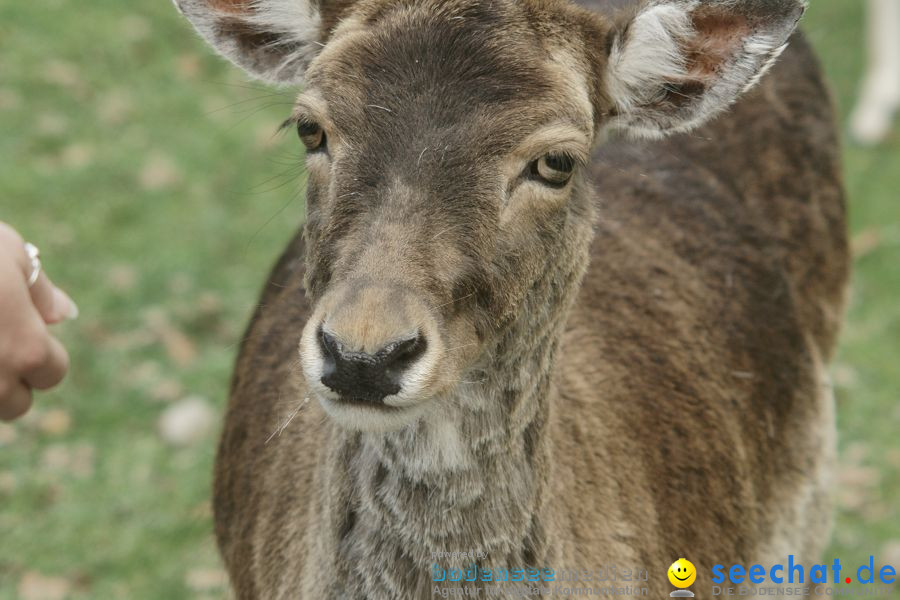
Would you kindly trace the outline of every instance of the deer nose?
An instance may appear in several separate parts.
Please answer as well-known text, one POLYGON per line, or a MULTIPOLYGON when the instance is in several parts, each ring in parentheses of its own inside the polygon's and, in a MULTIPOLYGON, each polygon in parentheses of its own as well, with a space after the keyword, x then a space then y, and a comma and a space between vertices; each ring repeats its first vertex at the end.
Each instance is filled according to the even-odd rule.
POLYGON ((387 396, 399 393, 402 388, 401 380, 412 364, 416 362, 424 353, 427 346, 425 338, 419 332, 413 336, 391 342, 373 354, 349 350, 330 332, 320 329, 318 338, 324 361, 321 382, 330 389, 339 394, 344 401, 374 405, 381 405, 387 396))

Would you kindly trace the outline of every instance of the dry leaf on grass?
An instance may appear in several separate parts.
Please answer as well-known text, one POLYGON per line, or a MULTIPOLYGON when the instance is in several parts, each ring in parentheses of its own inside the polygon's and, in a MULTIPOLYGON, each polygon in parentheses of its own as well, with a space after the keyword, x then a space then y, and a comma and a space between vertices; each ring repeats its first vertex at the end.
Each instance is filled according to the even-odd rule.
POLYGON ((882 562, 900 569, 900 540, 892 540, 885 544, 881 553, 882 562))
POLYGON ((127 292, 133 290, 138 280, 138 272, 133 266, 126 264, 116 264, 109 267, 106 278, 109 285, 112 289, 118 292, 127 292))
POLYGON ((84 87, 85 82, 76 65, 62 60, 50 60, 44 66, 42 74, 46 82, 66 88, 80 90, 84 87))
POLYGON ((180 171, 175 164, 170 158, 160 155, 156 155, 150 157, 142 168, 139 174, 139 183, 142 189, 149 191, 160 191, 171 187, 179 183, 182 179, 180 171))
POLYGON ((210 292, 203 292, 196 296, 174 305, 173 312, 176 319, 196 335, 200 337, 218 333, 223 326, 224 304, 218 295, 210 292))
POLYGON ((175 63, 175 68, 176 72, 180 78, 189 80, 194 79, 201 74, 201 70, 202 64, 198 55, 193 53, 187 53, 177 56, 175 63))
POLYGON ((844 465, 839 469, 838 476, 838 484, 852 487, 871 488, 876 487, 880 481, 881 477, 879 472, 876 468, 858 465, 844 465))
POLYGON ((0 423, 0 447, 12 444, 17 439, 17 429, 12 425, 4 423, 0 423))
POLYGON ((166 313, 160 310, 149 310, 146 315, 147 326, 163 345, 170 359, 178 366, 182 368, 187 367, 195 361, 197 356, 197 349, 192 340, 183 332, 172 324, 166 313))
POLYGON ((119 31, 126 40, 133 42, 138 42, 149 38, 152 33, 152 28, 150 22, 144 17, 136 15, 128 15, 121 19, 119 31))
POLYGON ((878 488, 881 481, 881 474, 878 469, 864 464, 870 454, 869 448, 865 443, 857 442, 848 446, 840 458, 836 474, 837 503, 842 509, 862 515, 869 520, 878 519, 885 511, 879 507, 878 488))
POLYGON ((222 569, 210 568, 196 568, 187 572, 185 579, 186 585, 193 591, 199 593, 219 591, 227 587, 228 581, 227 574, 222 569))
POLYGON ((0 110, 13 110, 19 108, 22 103, 22 98, 20 94, 13 90, 5 88, 0 88, 0 110))
POLYGON ((882 235, 879 228, 869 228, 860 232, 854 236, 851 241, 851 247, 852 253, 855 259, 859 259, 878 249, 882 242, 882 235))
POLYGON ((184 396, 183 388, 180 382, 170 377, 164 372, 161 364, 157 361, 149 360, 140 363, 134 368, 130 381, 133 388, 148 395, 152 400, 170 402, 178 399, 184 396))
POLYGON ((129 93, 121 90, 116 90, 104 94, 99 100, 96 109, 98 118, 104 125, 114 126, 123 124, 132 112, 134 107, 134 102, 129 93))
POLYGON ((38 429, 45 434, 53 436, 59 436, 68 432, 71 427, 71 416, 66 410, 57 408, 48 410, 40 415, 38 422, 38 429))
POLYGON ((61 152, 59 158, 60 164, 64 167, 71 170, 77 170, 82 169, 88 166, 93 162, 95 153, 94 148, 87 144, 78 142, 66 146, 61 152))
POLYGON ((222 316, 224 309, 224 304, 220 297, 216 294, 211 292, 205 292, 198 297, 196 304, 196 312, 199 317, 208 318, 218 318, 222 316))
POLYGON ((60 444, 55 444, 48 447, 44 450, 41 463, 43 469, 56 474, 67 474, 82 479, 92 476, 94 471, 95 457, 95 450, 93 446, 87 443, 74 444, 76 445, 60 444))
POLYGON ((163 379, 151 387, 149 391, 149 395, 152 400, 160 402, 171 402, 182 396, 184 392, 183 386, 177 380, 171 379, 163 379))
POLYGON ((0 494, 9 495, 16 491, 18 487, 18 480, 13 472, 3 471, 0 474, 0 494))
POLYGON ((213 519, 213 514, 212 503, 209 499, 191 509, 190 516, 195 519, 204 520, 213 519))
POLYGON ((856 386, 858 382, 858 371, 853 367, 844 363, 835 363, 831 369, 832 379, 834 384, 839 387, 846 389, 852 388, 856 386))
MULTIPOLYGON (((879 556, 881 563, 885 565, 891 565, 900 573, 900 540, 892 540, 884 545, 879 556)), ((888 586, 888 590, 893 590, 900 589, 900 581, 895 580, 894 582, 888 586)), ((894 597, 893 595, 889 597, 894 597)))
POLYGON ((870 454, 868 445, 861 442, 855 442, 848 444, 841 457, 841 462, 848 464, 858 464, 864 461, 870 454))
POLYGON ((174 294, 179 295, 183 295, 189 292, 193 288, 194 282, 192 278, 186 273, 180 272, 172 275, 168 282, 169 290, 174 294))
POLYGON ((25 573, 19 583, 18 590, 18 595, 21 600, 62 600, 67 597, 72 589, 72 584, 67 578, 56 576, 48 576, 34 571, 30 571, 25 573))
POLYGON ((43 113, 38 115, 36 123, 36 129, 40 134, 48 136, 59 136, 66 132, 68 128, 68 120, 64 116, 57 113, 43 113))
POLYGON ((897 469, 900 469, 900 449, 895 448, 888 451, 886 455, 886 459, 889 465, 897 469))

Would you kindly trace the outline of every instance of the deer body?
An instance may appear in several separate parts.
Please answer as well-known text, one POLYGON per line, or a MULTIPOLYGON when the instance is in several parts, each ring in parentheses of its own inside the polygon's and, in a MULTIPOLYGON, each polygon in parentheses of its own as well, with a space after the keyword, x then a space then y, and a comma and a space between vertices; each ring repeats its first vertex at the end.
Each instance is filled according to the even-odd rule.
MULTIPOLYGON (((239 598, 320 598, 413 599, 433 597, 433 568, 467 567, 471 560, 433 560, 432 552, 479 551, 481 568, 647 569, 650 596, 667 595, 666 568, 682 555, 698 566, 696 589, 706 590, 714 564, 815 561, 829 535, 828 472, 834 449, 833 403, 826 374, 840 318, 848 268, 843 197, 831 107, 815 59, 802 37, 795 36, 777 65, 727 113, 686 134, 668 125, 671 117, 622 103, 605 114, 641 131, 653 125, 676 132, 666 139, 597 143, 581 173, 559 189, 555 177, 568 166, 555 158, 536 165, 543 184, 508 193, 520 206, 488 209, 465 182, 473 171, 451 129, 430 137, 424 123, 476 121, 492 147, 542 144, 515 130, 531 114, 483 114, 478 94, 519 93, 503 76, 459 106, 420 100, 414 77, 354 100, 369 107, 359 132, 404 111, 420 126, 399 132, 410 148, 359 134, 335 139, 354 126, 350 118, 328 130, 330 168, 315 171, 323 133, 300 127, 311 154, 310 218, 272 271, 238 359, 216 470, 216 534, 239 598), (446 213, 417 201, 449 189, 465 211, 446 213), (371 160, 346 181, 339 174, 357 155, 371 160), (389 360, 387 372, 408 369, 399 383, 370 368, 389 360), (364 353, 367 361, 345 378, 340 370, 364 353), (341 204, 362 195, 371 205, 341 204), (397 336, 414 322, 415 338, 397 336), (471 264, 480 258, 490 265, 483 273, 471 264), (507 123, 503 135, 490 133, 496 123, 507 123), (418 177, 435 183, 423 194, 418 177)), ((355 53, 351 30, 383 17, 369 1, 359 13, 320 15, 334 36, 309 70, 326 99, 332 91, 316 64, 329 64, 330 73, 380 59, 355 53)), ((537 2, 510 29, 541 24, 541 12, 563 4, 537 2)), ((587 84, 584 103, 573 91, 572 110, 605 110, 587 84)), ((413 2, 407 4, 390 28, 419 24, 413 2)), ((655 98, 652 111, 690 111, 679 99, 660 109, 655 98)), ((524 66, 516 81, 543 94, 524 66)), ((401 35, 390 60, 403 61, 405 39, 401 35)), ((558 84, 569 91, 580 84, 575 72, 558 84)), ((800 6, 790 2, 747 2, 755 6, 800 6)), ((435 49, 453 46, 431 31, 435 49)), ((376 85, 389 86, 389 68, 376 85)), ((563 43, 551 55, 569 52, 563 43)))

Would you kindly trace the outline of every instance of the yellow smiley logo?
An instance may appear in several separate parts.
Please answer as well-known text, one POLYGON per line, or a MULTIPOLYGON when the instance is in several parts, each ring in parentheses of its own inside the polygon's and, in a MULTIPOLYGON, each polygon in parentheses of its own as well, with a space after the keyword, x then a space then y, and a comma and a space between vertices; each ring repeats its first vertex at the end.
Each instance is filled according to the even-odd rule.
POLYGON ((695 581, 697 572, 693 564, 684 558, 680 558, 670 566, 668 573, 668 577, 671 584, 678 588, 689 588, 695 581))

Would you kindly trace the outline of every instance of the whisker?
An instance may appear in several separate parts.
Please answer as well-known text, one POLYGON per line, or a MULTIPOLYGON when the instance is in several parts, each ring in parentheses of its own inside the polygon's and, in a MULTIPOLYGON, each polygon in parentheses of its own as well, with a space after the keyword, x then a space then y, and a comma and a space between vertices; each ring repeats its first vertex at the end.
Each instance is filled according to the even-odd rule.
POLYGON ((460 226, 456 225, 452 225, 442 230, 436 235, 432 238, 432 242, 436 240, 441 236, 448 232, 458 228, 460 226))
POLYGON ((441 305, 434 308, 439 309, 455 303, 464 300, 473 296, 477 294, 477 292, 471 292, 471 293, 441 305))
POLYGON ((288 202, 286 203, 274 214, 265 222, 261 225, 248 241, 245 250, 247 251, 260 233, 278 217, 289 207, 300 199, 302 193, 305 193, 304 185, 299 192, 292 195, 288 202))
MULTIPOLYGON (((204 82, 213 85, 219 85, 225 87, 231 87, 241 89, 271 93, 273 89, 261 86, 256 86, 249 84, 244 84, 213 80, 204 80, 204 82)), ((288 97, 286 94, 282 93, 283 96, 288 97)))
POLYGON ((477 341, 472 343, 464 344, 462 345, 450 348, 447 349, 446 352, 450 352, 464 348, 472 346, 476 346, 478 345, 477 341))
POLYGON ((289 416, 286 421, 281 424, 269 437, 264 444, 266 445, 274 438, 281 435, 303 408, 309 401, 309 397, 306 397, 289 416))
POLYGON ((279 106, 293 106, 293 103, 277 102, 279 103, 270 103, 259 107, 249 112, 239 119, 237 119, 226 131, 232 131, 240 125, 257 114, 268 109, 279 106))
POLYGON ((244 105, 245 104, 282 96, 281 94, 266 94, 261 96, 257 96, 239 101, 204 113, 207 117, 229 109, 244 105))
POLYGON ((254 194, 263 195, 277 190, 301 178, 303 173, 303 169, 302 165, 294 165, 285 170, 261 182, 252 188, 251 193, 254 194), (280 179, 285 179, 281 183, 264 189, 259 189, 268 184, 274 182, 280 179))
POLYGON ((487 382, 489 378, 486 374, 483 378, 477 380, 471 381, 462 379, 444 378, 439 378, 436 383, 447 384, 466 384, 473 385, 487 382))

